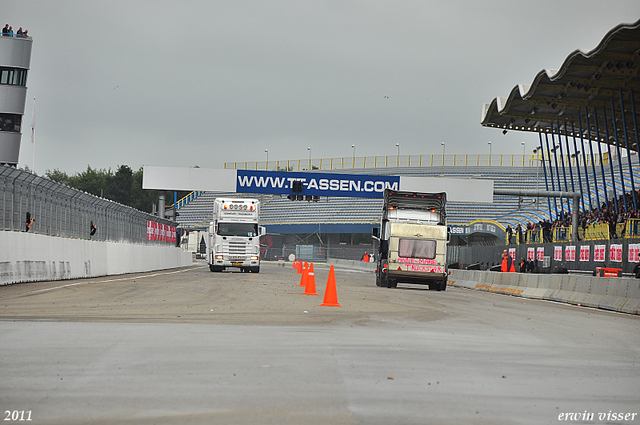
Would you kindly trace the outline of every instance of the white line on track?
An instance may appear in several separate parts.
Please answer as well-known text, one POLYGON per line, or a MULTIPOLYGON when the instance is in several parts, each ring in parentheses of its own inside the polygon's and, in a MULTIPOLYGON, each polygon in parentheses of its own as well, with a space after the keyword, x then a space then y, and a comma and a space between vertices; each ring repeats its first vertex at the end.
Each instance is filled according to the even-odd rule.
POLYGON ((0 298, 28 295, 52 291, 85 284, 96 284, 114 282, 122 281, 167 275, 180 273, 192 270, 195 268, 203 268, 206 266, 199 266, 197 267, 193 267, 186 269, 174 271, 169 272, 157 273, 146 275, 126 277, 114 279, 110 279, 98 281, 86 281, 80 282, 48 288, 42 289, 26 292, 6 295, 1 297, 0 298))

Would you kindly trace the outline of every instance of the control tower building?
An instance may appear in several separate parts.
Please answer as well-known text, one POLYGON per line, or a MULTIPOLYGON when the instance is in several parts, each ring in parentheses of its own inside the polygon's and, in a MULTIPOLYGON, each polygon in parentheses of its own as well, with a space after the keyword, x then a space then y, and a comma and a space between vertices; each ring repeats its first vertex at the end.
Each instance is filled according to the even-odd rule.
POLYGON ((22 130, 29 125, 23 118, 27 91, 27 76, 30 64, 32 44, 32 38, 22 36, 2 34, 0 38, 0 163, 14 166, 18 164, 22 130))

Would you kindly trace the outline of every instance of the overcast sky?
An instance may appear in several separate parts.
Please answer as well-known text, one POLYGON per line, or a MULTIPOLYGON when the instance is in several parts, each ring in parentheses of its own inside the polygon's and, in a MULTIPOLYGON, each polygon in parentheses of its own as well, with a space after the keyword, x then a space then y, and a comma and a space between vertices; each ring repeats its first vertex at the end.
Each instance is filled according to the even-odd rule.
POLYGON ((312 158, 351 157, 354 144, 357 156, 396 155, 398 142, 401 154, 442 154, 442 141, 447 153, 489 154, 488 140, 492 142, 492 153, 519 153, 533 148, 538 136, 481 127, 481 105, 507 94, 519 83, 530 84, 540 69, 560 67, 567 56, 576 49, 592 50, 615 25, 635 22, 640 16, 639 0, 468 1, 191 1, 0 0, 0 18, 14 27, 28 29, 33 43, 19 165, 31 167, 32 149, 29 136, 34 96, 36 100, 36 173, 57 169, 73 174, 90 167, 114 169, 125 163, 135 169, 143 165, 197 166, 220 169, 228 161, 265 161, 267 148, 269 160, 308 159, 310 146, 312 158))

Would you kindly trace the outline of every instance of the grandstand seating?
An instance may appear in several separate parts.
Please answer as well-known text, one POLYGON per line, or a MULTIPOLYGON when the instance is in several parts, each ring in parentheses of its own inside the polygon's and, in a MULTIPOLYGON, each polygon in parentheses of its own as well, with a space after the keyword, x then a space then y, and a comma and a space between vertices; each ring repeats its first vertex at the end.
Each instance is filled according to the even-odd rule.
MULTIPOLYGON (((242 194, 215 192, 200 192, 198 196, 193 196, 191 200, 178 209, 178 221, 183 228, 201 229, 207 226, 212 216, 214 198, 222 196, 231 197, 256 198, 262 200, 261 223, 265 225, 308 224, 314 223, 327 224, 370 224, 378 221, 381 216, 382 199, 336 198, 321 198, 319 202, 291 201, 284 196, 260 194, 242 194)), ((544 171, 535 167, 449 166, 435 166, 433 167, 397 167, 366 169, 349 169, 348 173, 365 174, 402 175, 406 176, 493 180, 495 189, 546 190, 544 171)), ((448 223, 464 224, 476 220, 493 220, 504 226, 509 225, 513 227, 519 224, 557 218, 553 210, 550 217, 547 199, 520 198, 512 196, 495 196, 492 204, 485 203, 473 204, 458 202, 449 202, 447 207, 448 223)), ((588 208, 590 196, 593 207, 596 201, 593 181, 597 180, 600 203, 604 201, 604 191, 601 171, 596 168, 596 180, 591 172, 585 177, 583 168, 581 168, 585 206, 588 208), (591 183, 591 193, 587 193, 584 182, 587 177, 591 183)), ((620 170, 617 161, 613 161, 614 169, 614 178, 612 182, 610 168, 605 168, 605 181, 610 199, 614 183, 618 194, 622 194, 622 185, 620 179, 620 170)), ((631 190, 629 168, 625 158, 622 169, 623 179, 627 192, 631 190)), ((637 155, 632 155, 634 180, 640 183, 640 168, 637 155)), ((573 168, 575 190, 580 191, 577 182, 577 169, 573 168)), ((565 191, 563 178, 561 190, 557 188, 557 177, 553 169, 557 190, 565 191)), ((565 211, 570 202, 563 200, 565 211)), ((335 173, 343 170, 331 170, 335 173)), ((570 181, 568 187, 572 191, 570 181)), ((554 204, 551 199, 552 209, 554 204)))

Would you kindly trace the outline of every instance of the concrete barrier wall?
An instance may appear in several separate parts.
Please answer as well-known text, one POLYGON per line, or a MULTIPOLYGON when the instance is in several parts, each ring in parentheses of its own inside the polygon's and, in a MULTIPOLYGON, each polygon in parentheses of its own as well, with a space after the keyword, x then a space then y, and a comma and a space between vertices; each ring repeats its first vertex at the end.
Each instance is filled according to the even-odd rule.
POLYGON ((24 282, 82 278, 174 268, 192 265, 192 254, 172 246, 157 246, 83 240, 20 232, 0 231, 0 285, 24 282))
POLYGON ((633 314, 640 314, 640 279, 626 278, 609 278, 589 276, 552 274, 534 274, 504 273, 484 271, 457 270, 451 270, 448 284, 467 288, 537 299, 542 299, 610 310, 633 314))
POLYGON ((334 265, 335 268, 339 268, 355 270, 373 272, 375 271, 377 263, 366 263, 362 261, 349 260, 328 258, 326 263, 328 267, 329 266, 334 265))

